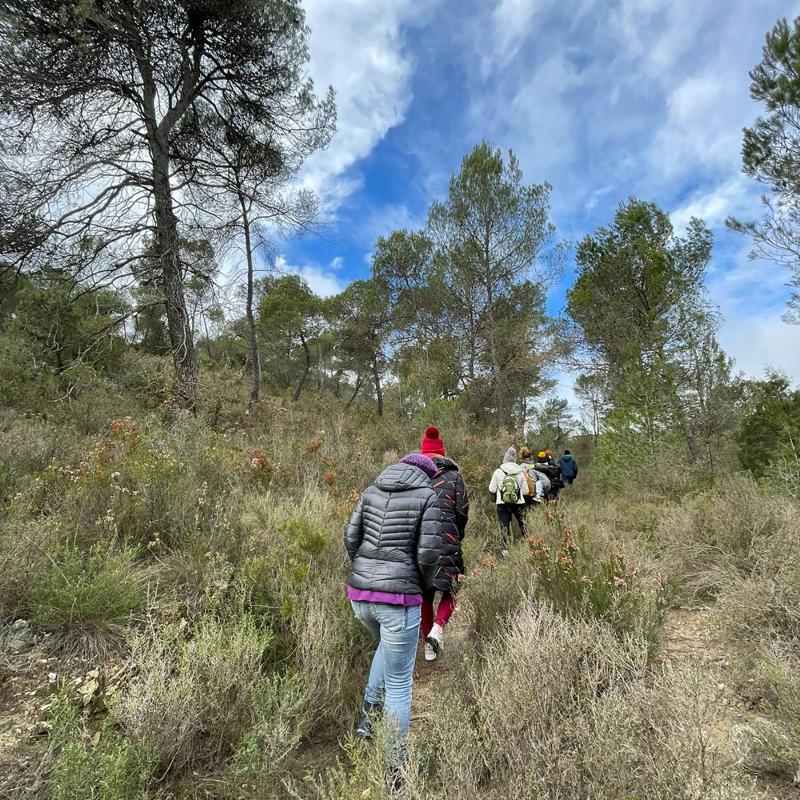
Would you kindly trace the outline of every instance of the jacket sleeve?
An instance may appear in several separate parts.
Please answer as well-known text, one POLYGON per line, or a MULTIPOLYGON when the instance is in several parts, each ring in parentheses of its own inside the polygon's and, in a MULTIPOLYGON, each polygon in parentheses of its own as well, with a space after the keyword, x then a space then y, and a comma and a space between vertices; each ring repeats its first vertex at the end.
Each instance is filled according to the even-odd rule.
POLYGON ((420 523, 419 536, 417 546, 417 564, 421 577, 425 592, 435 590, 435 581, 439 568, 438 564, 442 551, 442 529, 441 512, 438 507, 436 495, 432 492, 424 507, 420 523))
POLYGON ((456 522, 459 538, 460 540, 464 537, 469 515, 469 501, 467 488, 462 476, 458 474, 456 484, 456 495, 455 506, 456 522))
POLYGON ((362 540, 363 535, 362 518, 363 495, 352 513, 350 521, 346 528, 344 538, 344 543, 349 557, 352 562, 355 557, 362 540))
POLYGON ((574 477, 577 477, 578 473, 578 464, 575 460, 574 465, 574 477))

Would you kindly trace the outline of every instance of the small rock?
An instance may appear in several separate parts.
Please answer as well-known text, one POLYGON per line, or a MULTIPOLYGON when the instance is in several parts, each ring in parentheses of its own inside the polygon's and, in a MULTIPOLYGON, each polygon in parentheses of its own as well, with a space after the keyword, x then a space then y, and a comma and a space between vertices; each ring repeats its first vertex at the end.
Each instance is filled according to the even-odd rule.
POLYGON ((5 643, 5 649, 11 653, 20 653, 32 647, 34 643, 35 639, 32 627, 28 621, 23 619, 17 619, 13 624, 7 637, 5 643))

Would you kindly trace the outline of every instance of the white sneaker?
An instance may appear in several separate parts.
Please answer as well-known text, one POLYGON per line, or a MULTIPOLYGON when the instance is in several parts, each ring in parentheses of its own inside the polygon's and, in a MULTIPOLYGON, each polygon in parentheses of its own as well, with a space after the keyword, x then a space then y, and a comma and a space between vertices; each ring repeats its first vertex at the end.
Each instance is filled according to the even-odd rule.
POLYGON ((430 632, 426 638, 426 642, 431 645, 436 654, 438 655, 442 653, 444 649, 444 630, 442 626, 438 624, 434 624, 430 632))
POLYGON ((504 560, 505 559, 508 557, 509 553, 510 552, 506 549, 502 549, 501 552, 501 556, 504 560))
POLYGON ((435 649, 430 644, 426 642, 424 646, 424 657, 426 661, 431 662, 437 660, 437 655, 435 649))

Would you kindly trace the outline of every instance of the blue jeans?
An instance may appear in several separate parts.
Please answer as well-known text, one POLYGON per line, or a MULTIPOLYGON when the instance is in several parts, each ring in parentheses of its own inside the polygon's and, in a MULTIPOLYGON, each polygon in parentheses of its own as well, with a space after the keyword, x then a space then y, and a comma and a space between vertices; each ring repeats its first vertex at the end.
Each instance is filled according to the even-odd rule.
POLYGON ((365 694, 365 701, 369 703, 384 703, 386 723, 393 735, 395 752, 401 755, 409 727, 412 696, 413 673, 421 618, 421 606, 399 606, 372 602, 350 601, 356 617, 379 642, 373 658, 365 694))

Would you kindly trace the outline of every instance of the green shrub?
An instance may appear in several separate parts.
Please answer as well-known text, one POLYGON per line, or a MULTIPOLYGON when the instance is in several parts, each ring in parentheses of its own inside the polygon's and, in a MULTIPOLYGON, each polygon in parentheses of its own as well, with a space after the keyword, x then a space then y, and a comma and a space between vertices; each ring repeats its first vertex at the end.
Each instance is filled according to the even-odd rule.
POLYGON ((733 574, 748 574, 754 563, 754 548, 780 530, 789 529, 798 524, 798 513, 790 500, 780 495, 761 492, 751 478, 739 475, 724 479, 713 490, 685 497, 679 505, 667 507, 653 536, 665 572, 674 580, 682 598, 687 601, 705 601, 713 598, 733 574))
POLYGON ((457 596, 459 611, 466 619, 468 641, 475 647, 482 648, 487 646, 506 629, 507 621, 528 593, 532 592, 533 572, 530 565, 518 548, 512 548, 509 559, 501 560, 492 555, 485 555, 480 561, 478 566, 473 567, 460 586, 457 596))
POLYGON ((108 719, 95 738, 81 728, 81 721, 74 706, 63 694, 54 701, 51 712, 49 744, 56 755, 52 766, 50 800, 147 800, 147 787, 153 776, 153 759, 151 750, 146 743, 129 741, 116 732, 112 721, 108 719))
POLYGON ((558 513, 546 511, 550 524, 545 530, 549 536, 529 536, 530 558, 536 574, 535 594, 563 614, 593 618, 608 623, 620 638, 634 634, 647 642, 650 652, 654 652, 666 617, 666 591, 660 575, 647 580, 641 576, 636 566, 628 563, 620 542, 608 551, 596 552, 587 545, 585 528, 581 527, 575 532, 565 525, 558 513))
POLYGON ((32 575, 23 602, 32 623, 40 629, 53 633, 62 644, 83 644, 92 648, 104 641, 117 640, 121 637, 124 626, 133 614, 145 607, 147 595, 147 573, 137 568, 133 550, 124 550, 119 552, 97 545, 84 552, 70 545, 66 545, 55 551, 41 571, 32 575))
POLYGON ((50 553, 57 551, 57 543, 60 537, 58 520, 50 518, 30 519, 23 511, 8 505, 3 511, 4 515, 0 522, 0 618, 11 617, 22 611, 22 600, 33 581, 41 578, 42 573, 52 568, 50 553))
POLYGON ((285 769, 287 761, 298 747, 309 728, 310 720, 305 679, 291 676, 276 676, 262 680, 256 687, 253 696, 253 726, 238 742, 226 772, 226 780, 230 788, 230 795, 237 798, 262 797, 265 786, 275 786, 285 769))
POLYGON ((191 765, 207 764, 227 758, 257 721, 259 693, 272 636, 238 601, 223 609, 212 609, 198 617, 192 625, 173 624, 141 632, 131 639, 131 665, 136 677, 115 709, 125 729, 134 737, 149 740, 160 764, 180 773, 191 765))

